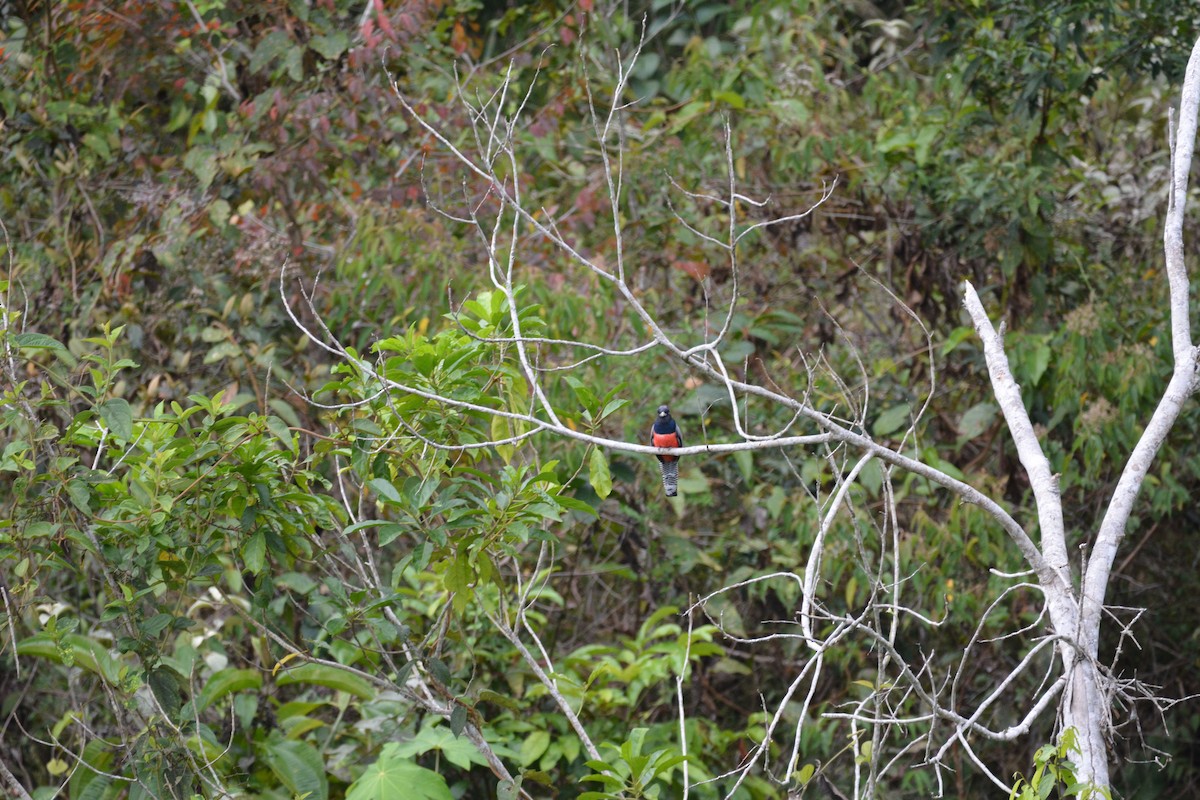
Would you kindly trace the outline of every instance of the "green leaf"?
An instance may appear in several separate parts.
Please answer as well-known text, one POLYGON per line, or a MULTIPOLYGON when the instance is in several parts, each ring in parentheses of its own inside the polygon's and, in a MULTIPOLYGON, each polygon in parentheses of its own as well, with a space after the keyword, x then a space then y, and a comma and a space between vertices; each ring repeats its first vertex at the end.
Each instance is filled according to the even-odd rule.
POLYGON ((674 114, 668 131, 673 134, 680 131, 694 120, 710 111, 710 103, 703 101, 694 101, 687 104, 680 110, 674 114))
POLYGON ((1037 343, 1029 355, 1028 369, 1031 384, 1035 386, 1040 382, 1048 367, 1051 355, 1051 349, 1047 341, 1043 340, 1037 343))
POLYGON ((171 614, 160 612, 147 619, 141 621, 138 625, 139 630, 147 637, 154 637, 159 635, 171 623, 174 618, 171 614))
POLYGON ((746 104, 744 98, 736 92, 729 90, 715 92, 712 96, 714 101, 723 102, 736 109, 744 109, 746 104))
POLYGON ((21 333, 12 335, 11 340, 16 347, 27 348, 65 349, 63 345, 57 340, 52 337, 43 334, 35 333, 21 333))
POLYGON ((298 451, 295 439, 286 422, 278 416, 271 415, 267 417, 267 423, 268 429, 276 439, 295 455, 298 451))
POLYGON ((601 421, 603 420, 621 408, 628 404, 629 401, 625 399, 613 399, 606 404, 597 421, 601 421))
POLYGON ((196 711, 202 711, 217 700, 230 694, 248 689, 259 689, 262 685, 262 676, 258 671, 250 669, 242 669, 226 668, 215 673, 207 682, 196 699, 196 711))
POLYGON ((402 498, 399 492, 391 482, 383 478, 375 478, 368 482, 368 485, 373 488, 382 501, 396 505, 402 504, 402 498))
POLYGON ((954 329, 947 338, 941 349, 941 355, 945 356, 968 338, 974 334, 974 328, 964 326, 954 329))
POLYGON ((18 348, 48 349, 53 351, 58 358, 72 368, 78 363, 74 357, 61 342, 47 335, 36 333, 22 333, 11 336, 11 342, 18 348))
POLYGON ((76 479, 72 479, 66 485, 66 490, 74 506, 86 514, 90 514, 91 510, 90 506, 91 496, 90 490, 84 481, 76 479))
POLYGON ((69 795, 72 800, 102 800, 113 780, 99 772, 110 772, 114 759, 114 754, 101 739, 91 739, 84 748, 82 755, 82 763, 73 772, 69 781, 69 795))
POLYGON ((451 729, 435 722, 425 725, 417 736, 405 742, 397 743, 392 755, 398 759, 410 759, 434 751, 439 751, 445 760, 464 770, 468 770, 474 765, 487 766, 487 759, 466 739, 457 738, 451 729))
POLYGON ((147 682, 162 709, 170 719, 175 720, 182 706, 179 684, 173 671, 167 667, 160 666, 149 671, 147 675, 147 682))
POLYGON ((518 760, 522 767, 528 767, 540 758, 549 746, 551 741, 549 732, 544 730, 535 730, 526 737, 521 747, 518 760))
POLYGON ((193 147, 186 152, 182 160, 183 166, 198 178, 200 191, 205 191, 211 184, 217 173, 218 168, 217 155, 213 148, 203 147, 193 147))
POLYGON ((593 408, 598 404, 598 400, 590 388, 577 378, 568 375, 565 380, 572 389, 581 407, 585 410, 589 410, 593 408))
MULTIPOLYGON (((508 418, 496 415, 491 418, 490 434, 492 441, 501 441, 509 438, 513 435, 508 418)), ((516 451, 512 444, 494 446, 496 451, 506 465, 510 464, 516 451)))
POLYGON ((574 497, 563 495, 558 495, 554 497, 556 503, 565 510, 577 512, 595 517, 599 516, 595 509, 590 505, 574 497))
POLYGON ((246 569, 253 574, 259 574, 265 565, 266 545, 266 539, 262 531, 257 531, 248 538, 242 548, 242 555, 246 569))
POLYGON ((344 535, 348 536, 361 530, 372 527, 378 527, 378 545, 383 546, 398 538, 405 530, 405 526, 397 523, 384 520, 364 520, 348 527, 343 531, 344 535))
POLYGON ((296 684, 308 684, 324 686, 349 693, 360 699, 374 698, 375 692, 371 684, 361 677, 342 669, 328 665, 309 663, 288 670, 277 676, 275 682, 278 687, 296 684))
POLYGON ((910 419, 910 405, 902 404, 886 410, 879 415, 873 426, 873 433, 877 436, 887 436, 907 426, 910 419))
POLYGON ((83 144, 97 154, 105 161, 111 160, 111 150, 107 142, 102 136, 90 132, 83 135, 81 140, 83 144))
POLYGON ((121 398, 113 398, 99 405, 97 410, 101 418, 112 433, 119 439, 126 442, 133 441, 133 420, 131 407, 127 401, 121 398))
POLYGON ((60 663, 67 663, 64 658, 68 659, 72 663, 98 675, 114 686, 119 683, 119 664, 99 642, 79 634, 66 634, 59 637, 59 642, 56 642, 52 634, 44 632, 30 637, 18 643, 16 649, 17 654, 22 656, 41 657, 60 663))
POLYGON ((280 738, 269 740, 263 747, 264 760, 288 790, 296 797, 302 797, 306 800, 328 800, 328 784, 323 760, 317 750, 305 742, 280 738))
POLYGON ((269 33, 259 42, 250 59, 249 68, 250 72, 257 72, 269 64, 293 46, 291 38, 285 30, 276 29, 269 33))
POLYGON ((466 724, 468 716, 466 706, 460 704, 456 704, 453 709, 449 721, 450 730, 456 738, 460 735, 466 724))
POLYGON ((230 341, 224 341, 216 344, 205 354, 203 361, 204 365, 212 364, 227 358, 235 358, 241 355, 243 351, 237 343, 230 341))
POLYGON ((734 451, 734 460, 746 486, 750 486, 753 469, 753 455, 749 450, 734 451))
POLYGON ((968 409, 963 415, 959 424, 959 434, 966 439, 973 439, 979 437, 990 428, 999 410, 995 404, 987 402, 982 402, 968 409))
POLYGON ((601 448, 594 448, 589 461, 589 481, 592 487, 601 500, 608 497, 612 489, 612 478, 606 458, 601 448))
POLYGON ((407 800, 453 800, 453 796, 443 778, 437 773, 419 766, 411 761, 397 756, 395 742, 384 746, 379 758, 347 789, 346 800, 393 800, 398 797, 407 800))
POLYGON ((313 37, 308 43, 309 47, 327 60, 332 61, 336 60, 349 46, 349 37, 344 31, 337 31, 331 34, 313 37))
POLYGON ((288 49, 284 56, 283 63, 289 78, 296 83, 303 79, 303 49, 299 46, 288 49))
POLYGON ((782 122, 797 126, 808 124, 811 118, 811 113, 808 108, 802 101, 795 99, 780 99, 769 102, 769 105, 778 119, 782 122))

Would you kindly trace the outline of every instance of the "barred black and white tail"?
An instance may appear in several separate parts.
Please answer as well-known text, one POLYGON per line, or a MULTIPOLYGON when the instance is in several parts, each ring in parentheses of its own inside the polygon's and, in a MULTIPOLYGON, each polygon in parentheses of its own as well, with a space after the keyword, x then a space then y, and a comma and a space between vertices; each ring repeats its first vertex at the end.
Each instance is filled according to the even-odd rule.
POLYGON ((678 460, 660 462, 660 466, 662 475, 662 481, 665 491, 666 496, 671 497, 677 495, 678 474, 678 460))

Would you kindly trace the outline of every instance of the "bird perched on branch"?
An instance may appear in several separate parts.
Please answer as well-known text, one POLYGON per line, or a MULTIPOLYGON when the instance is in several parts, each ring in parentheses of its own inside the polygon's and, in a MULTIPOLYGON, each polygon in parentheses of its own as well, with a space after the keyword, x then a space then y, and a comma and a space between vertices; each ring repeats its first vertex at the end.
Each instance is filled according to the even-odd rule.
MULTIPOLYGON (((677 424, 670 414, 670 408, 666 405, 660 405, 657 411, 657 417, 652 429, 651 442, 653 446, 670 448, 683 446, 682 437, 677 424)), ((659 462, 665 494, 669 497, 677 495, 678 473, 678 457, 671 455, 655 455, 659 462)))

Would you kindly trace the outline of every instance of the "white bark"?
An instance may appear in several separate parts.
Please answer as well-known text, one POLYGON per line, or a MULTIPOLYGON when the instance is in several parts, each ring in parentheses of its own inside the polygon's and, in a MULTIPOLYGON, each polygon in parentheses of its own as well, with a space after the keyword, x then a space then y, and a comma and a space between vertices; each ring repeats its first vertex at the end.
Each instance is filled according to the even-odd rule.
POLYGON ((1078 734, 1077 779, 1105 789, 1110 785, 1107 740, 1112 722, 1107 677, 1098 661, 1101 624, 1111 571, 1138 494, 1158 452, 1197 386, 1198 353, 1190 333, 1189 278, 1184 259, 1183 224, 1189 175, 1195 145, 1200 104, 1200 40, 1192 50, 1182 89, 1177 137, 1172 143, 1171 185, 1164 234, 1164 256, 1169 288, 1170 322, 1174 367, 1164 394, 1126 463, 1102 520, 1088 561, 1082 567, 1082 584, 1077 595, 1071 586, 1063 520, 1056 480, 1041 449, 1008 366, 1002 345, 969 281, 964 286, 965 304, 981 337, 994 390, 1033 490, 1041 533, 1041 550, 1058 577, 1052 584, 1042 580, 1053 628, 1063 639, 1059 651, 1067 684, 1060 709, 1063 728, 1074 728, 1078 734))

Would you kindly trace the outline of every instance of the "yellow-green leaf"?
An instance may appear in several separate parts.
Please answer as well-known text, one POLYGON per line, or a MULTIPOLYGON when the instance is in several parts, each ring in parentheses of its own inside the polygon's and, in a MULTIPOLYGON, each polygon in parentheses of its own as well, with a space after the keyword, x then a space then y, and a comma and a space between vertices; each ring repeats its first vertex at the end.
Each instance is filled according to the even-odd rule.
POLYGON ((605 455, 601 449, 597 448, 592 451, 589 463, 589 481, 595 492, 602 500, 608 497, 612 489, 612 480, 610 470, 605 455))
POLYGON ((288 670, 277 677, 276 686, 284 686, 294 684, 310 684, 323 686, 346 692, 362 699, 373 697, 375 693, 370 683, 361 677, 339 668, 326 665, 309 663, 288 670))

